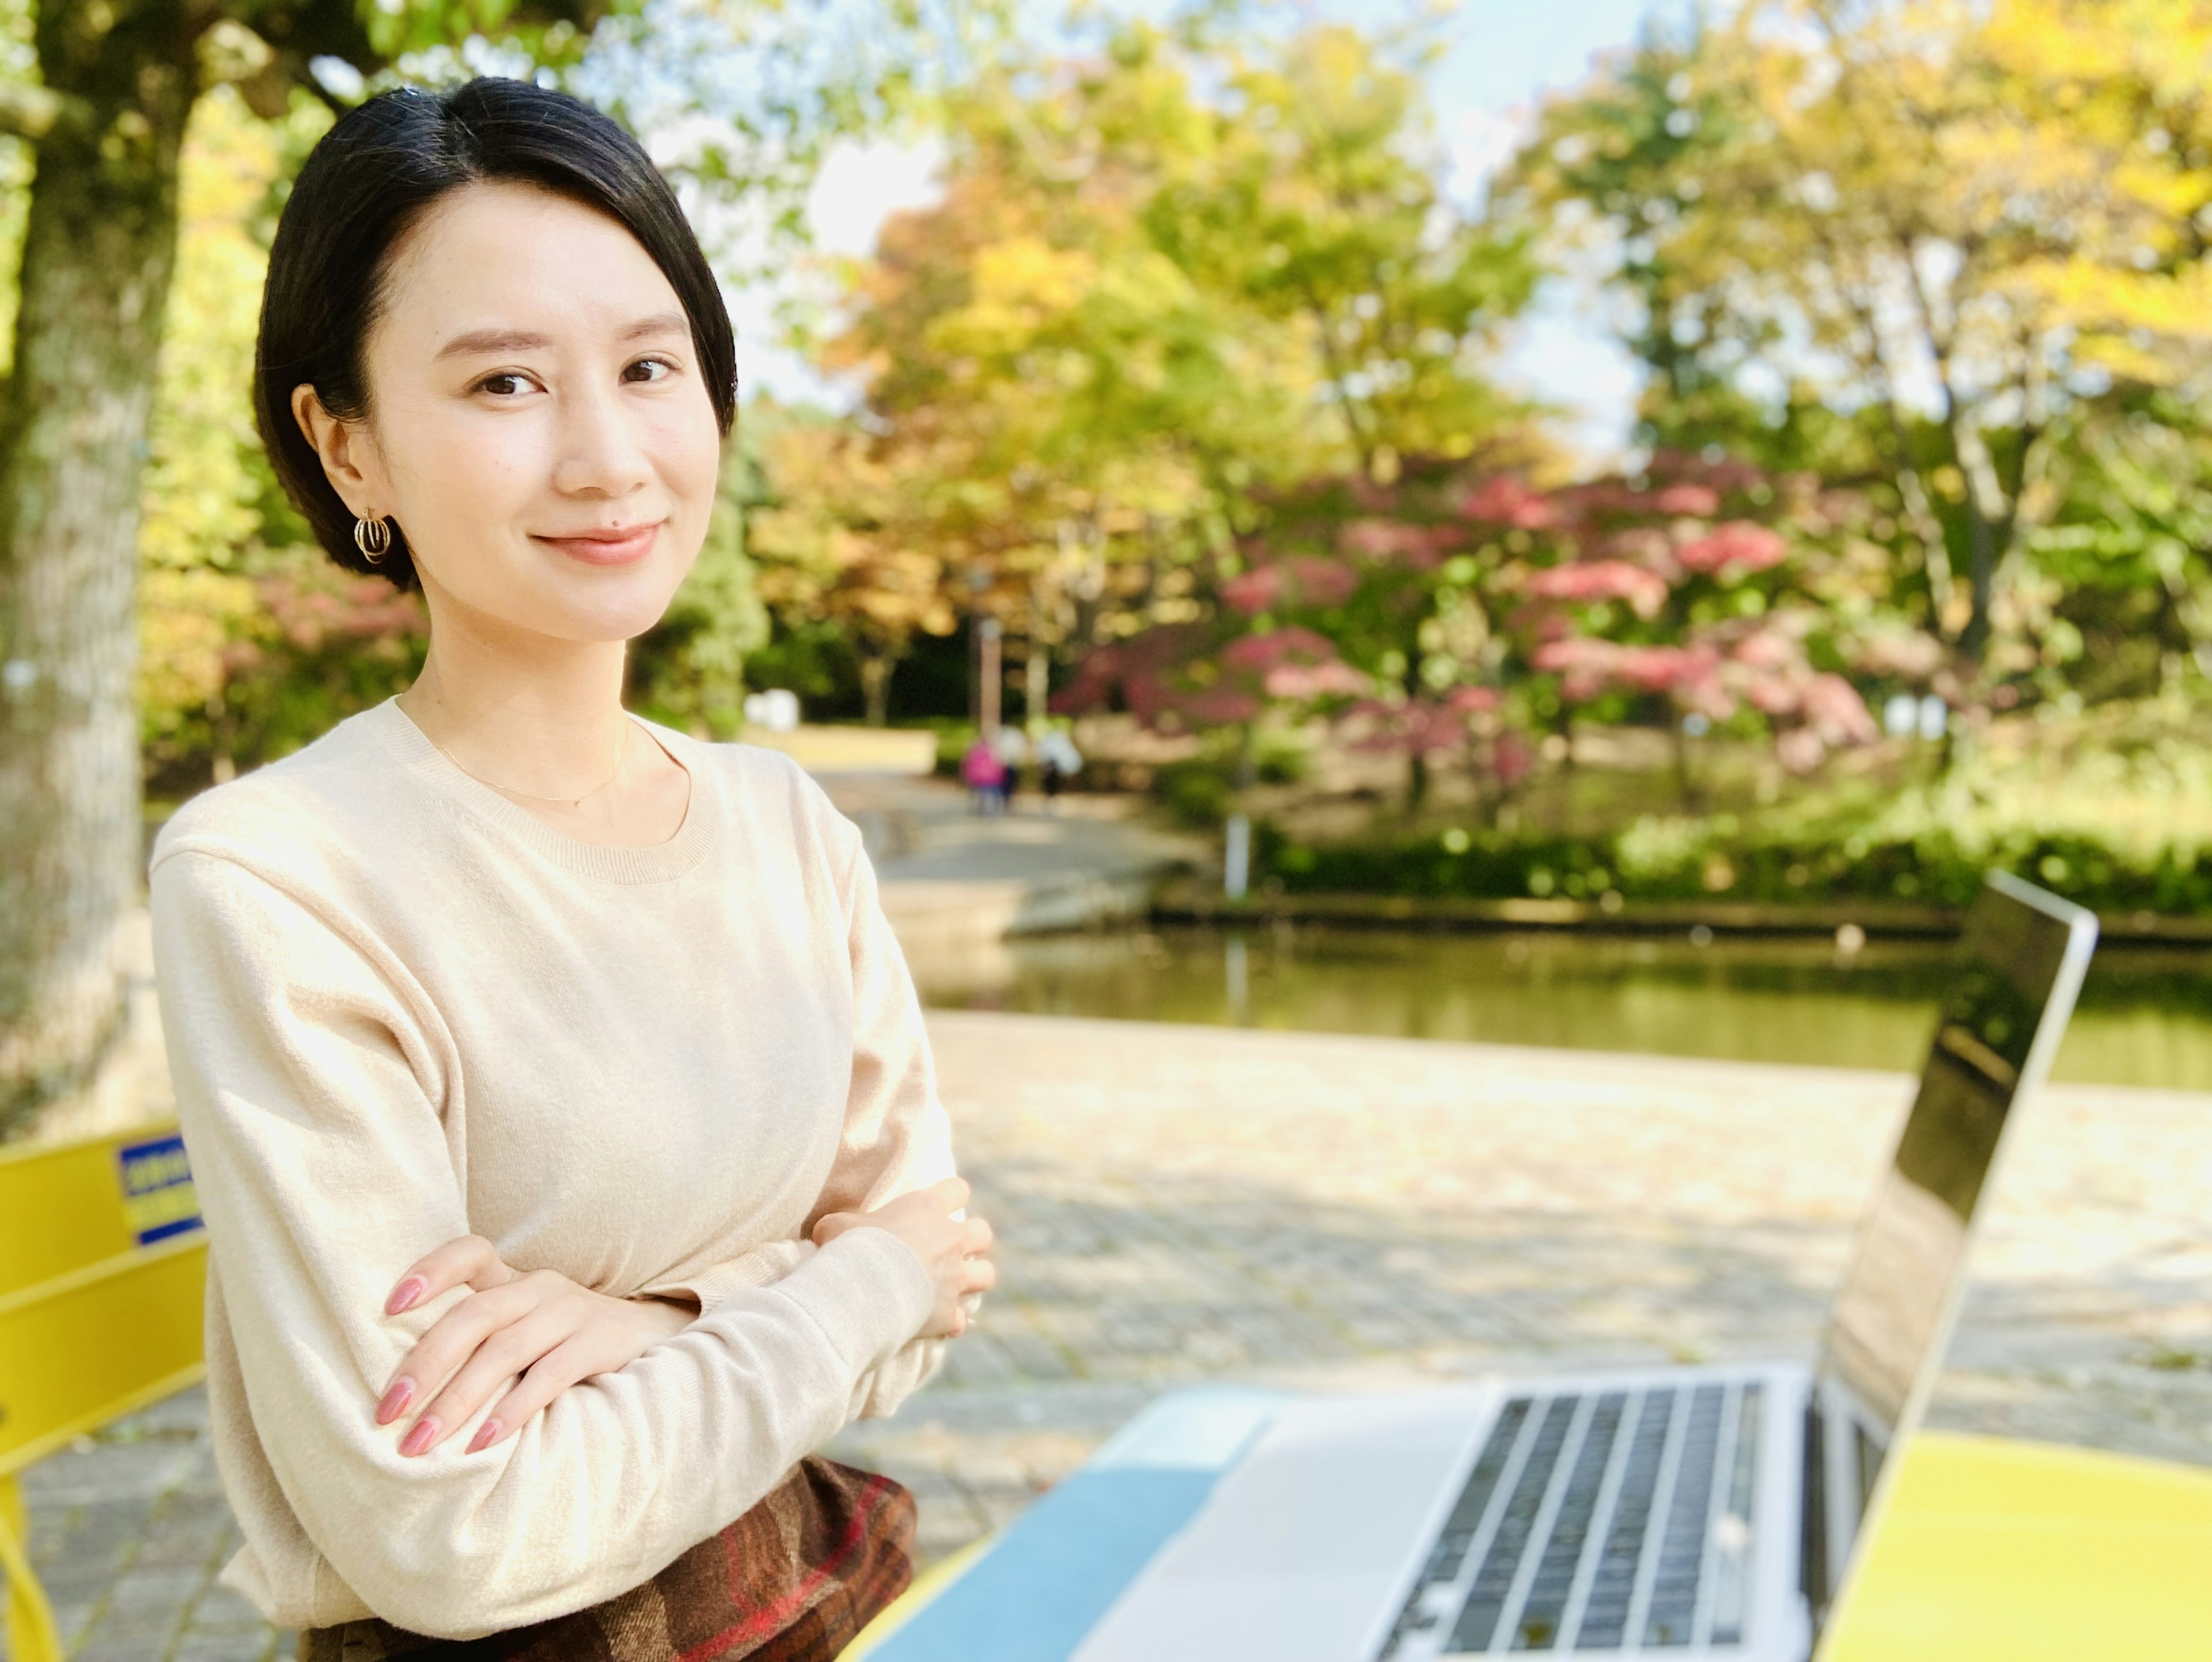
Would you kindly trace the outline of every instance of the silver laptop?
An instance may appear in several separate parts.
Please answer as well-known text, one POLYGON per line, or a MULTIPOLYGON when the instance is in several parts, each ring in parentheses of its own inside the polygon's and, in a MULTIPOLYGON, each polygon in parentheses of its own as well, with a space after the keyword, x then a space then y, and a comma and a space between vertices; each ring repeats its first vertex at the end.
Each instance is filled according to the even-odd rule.
POLYGON ((1993 873, 1970 910, 1934 1043, 1898 1148, 1862 1224, 1815 1364, 1700 1367, 1522 1379, 1400 1395, 1295 1400, 1272 1415, 1187 1527, 1158 1552, 1074 1653, 1079 1662, 1426 1662, 1431 1659, 1547 1650, 1589 1659, 1641 1657, 1805 1662, 1881 1503, 1894 1450, 1923 1414, 1959 1304, 1972 1224, 2004 1124, 2049 1070, 2096 941, 2093 916, 2002 873, 1993 873))

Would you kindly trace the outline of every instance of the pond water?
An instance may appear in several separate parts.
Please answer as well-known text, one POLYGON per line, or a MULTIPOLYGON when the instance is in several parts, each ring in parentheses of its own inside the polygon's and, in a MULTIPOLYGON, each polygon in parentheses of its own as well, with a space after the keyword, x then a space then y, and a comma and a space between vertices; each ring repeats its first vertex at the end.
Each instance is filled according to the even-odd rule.
MULTIPOLYGON (((1448 934, 1279 925, 1234 932, 1181 928, 1016 939, 961 957, 918 959, 914 966, 925 1002, 942 1007, 1644 1052, 1916 1071, 1924 1054, 1948 958, 1941 944, 1875 941, 1848 953, 1823 941, 1647 938, 1546 933, 1448 934)), ((2212 954, 2200 950, 2105 948, 2094 961, 2054 1073, 2060 1080, 2212 1090, 2212 954)))

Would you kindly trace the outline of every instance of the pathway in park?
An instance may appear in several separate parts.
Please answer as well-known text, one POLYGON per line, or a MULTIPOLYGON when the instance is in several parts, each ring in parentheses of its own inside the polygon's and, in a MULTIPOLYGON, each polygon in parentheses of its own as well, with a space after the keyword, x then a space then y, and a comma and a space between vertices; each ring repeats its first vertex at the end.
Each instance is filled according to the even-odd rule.
POLYGON ((1211 863, 1212 856, 1197 838, 1176 838, 1137 822, 1127 796, 1068 796, 1054 802, 1024 797, 1012 813, 984 819, 971 811, 966 791, 945 779, 832 774, 822 782, 838 806, 860 825, 877 869, 884 906, 911 954, 957 951, 1012 933, 1077 927, 1143 915, 1164 875, 1182 865, 1211 863))
MULTIPOLYGON (((896 1474, 920 1494, 924 1555, 933 1558, 1005 1524, 1154 1391, 1182 1381, 1229 1378, 1323 1389, 1436 1382, 1516 1367, 1804 1353, 1910 1087, 1893 1075, 1406 1041, 940 1012, 931 1018, 944 1088, 980 1208, 1000 1226, 1004 1283, 941 1378, 894 1419, 853 1428, 839 1450, 896 1474)), ((2025 1122, 1999 1179, 1964 1324, 1936 1407, 1936 1422, 2212 1464, 2212 1096, 2075 1087, 2051 1091, 2025 1122)), ((27 1473, 37 1554, 82 1662, 237 1662, 289 1654, 288 1643, 211 1579, 235 1542, 205 1442, 204 1401, 191 1392, 27 1473)))

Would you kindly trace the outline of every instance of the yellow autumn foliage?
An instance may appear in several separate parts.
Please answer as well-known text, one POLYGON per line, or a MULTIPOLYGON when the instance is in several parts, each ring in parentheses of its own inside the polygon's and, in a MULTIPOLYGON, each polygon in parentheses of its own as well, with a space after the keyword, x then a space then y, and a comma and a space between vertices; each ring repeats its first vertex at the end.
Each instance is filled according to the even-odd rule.
POLYGON ((253 223, 284 163, 283 128, 256 119, 228 86, 214 89, 197 105, 181 166, 179 245, 149 427, 149 456, 142 487, 139 694, 143 726, 150 738, 171 734, 221 696, 240 648, 274 632, 246 568, 261 527, 250 378, 265 253, 253 223))

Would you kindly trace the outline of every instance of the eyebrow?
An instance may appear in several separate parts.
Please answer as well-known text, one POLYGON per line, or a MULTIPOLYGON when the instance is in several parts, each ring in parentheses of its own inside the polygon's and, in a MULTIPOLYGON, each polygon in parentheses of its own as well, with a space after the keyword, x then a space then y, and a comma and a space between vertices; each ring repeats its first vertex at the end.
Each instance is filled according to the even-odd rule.
MULTIPOLYGON (((448 340, 435 355, 438 359, 540 349, 553 344, 548 335, 530 332, 494 327, 465 332, 448 340)), ((617 338, 623 342, 670 332, 689 334, 689 319, 679 312, 668 312, 638 320, 622 329, 617 338)))
POLYGON ((548 337, 538 333, 490 327, 465 333, 449 339, 436 354, 437 358, 487 354, 542 348, 550 344, 548 337))
POLYGON ((618 338, 627 341, 653 335, 674 332, 689 336, 690 330, 689 317, 680 312, 668 312, 653 315, 635 321, 621 332, 618 338))

